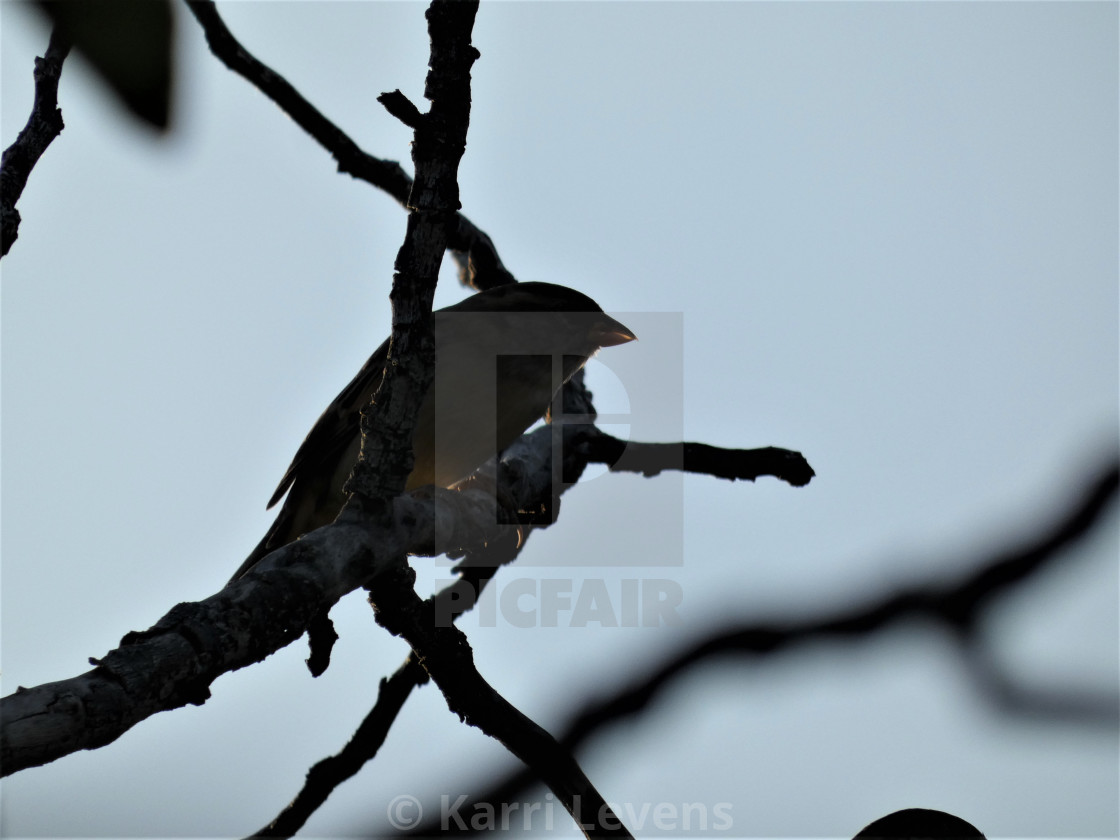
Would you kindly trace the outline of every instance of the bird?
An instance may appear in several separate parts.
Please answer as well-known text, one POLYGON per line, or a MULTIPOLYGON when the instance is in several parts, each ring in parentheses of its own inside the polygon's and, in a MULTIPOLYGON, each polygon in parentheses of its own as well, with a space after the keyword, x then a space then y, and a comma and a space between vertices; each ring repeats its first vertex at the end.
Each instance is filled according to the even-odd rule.
MULTIPOLYGON (((422 400, 413 437, 414 467, 406 482, 406 492, 427 485, 450 488, 464 480, 548 413, 555 393, 600 349, 636 340, 634 332, 607 314, 588 296, 565 286, 541 282, 520 282, 480 291, 434 314, 436 357, 434 382, 422 400)), ((360 446, 360 415, 381 382, 389 347, 388 339, 377 348, 354 377, 324 411, 305 438, 268 503, 267 510, 285 500, 273 524, 229 581, 239 580, 267 554, 336 519, 347 498, 343 488, 357 460, 360 446)))

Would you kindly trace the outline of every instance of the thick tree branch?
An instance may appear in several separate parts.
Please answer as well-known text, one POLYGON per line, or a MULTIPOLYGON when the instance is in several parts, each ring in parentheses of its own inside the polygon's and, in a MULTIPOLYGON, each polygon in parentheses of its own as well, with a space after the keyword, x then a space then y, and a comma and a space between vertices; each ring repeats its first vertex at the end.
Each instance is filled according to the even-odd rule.
POLYGON ((385 502, 402 492, 412 467, 411 446, 416 413, 433 380, 435 346, 431 311, 438 273, 448 241, 448 231, 460 206, 457 173, 466 144, 470 107, 470 70, 479 53, 469 42, 477 3, 431 3, 426 14, 431 42, 431 56, 424 91, 432 106, 425 115, 409 103, 410 121, 415 124, 412 155, 416 173, 406 204, 409 210, 405 239, 397 255, 392 288, 393 325, 384 380, 369 411, 363 411, 361 454, 346 489, 383 510, 385 502))
MULTIPOLYGON (((362 453, 346 488, 368 513, 389 512, 391 500, 401 492, 412 469, 411 440, 417 410, 433 379, 434 347, 431 311, 438 270, 459 203, 457 169, 465 148, 470 107, 470 70, 479 53, 469 42, 478 2, 434 0, 426 11, 432 52, 424 91, 432 107, 423 115, 401 95, 381 97, 383 102, 415 128, 412 152, 416 175, 407 204, 410 210, 405 240, 397 257, 392 291, 393 327, 384 380, 369 411, 362 414, 362 453)), ((565 749, 494 690, 476 670, 467 638, 450 623, 439 623, 431 602, 422 602, 413 589, 414 574, 402 555, 392 569, 369 580, 366 585, 380 624, 408 642, 454 712, 501 743, 538 772, 588 836, 629 835, 565 749)))
MULTIPOLYGON (((212 0, 188 0, 188 6, 200 24, 213 54, 231 70, 241 75, 275 103, 334 157, 338 165, 338 171, 364 181, 384 191, 403 206, 407 206, 413 183, 398 162, 377 158, 363 151, 350 137, 309 102, 285 79, 251 54, 237 39, 226 26, 212 0)), ((514 281, 514 277, 504 266, 491 239, 461 213, 456 212, 447 232, 447 245, 459 264, 461 281, 481 290, 514 281)))
POLYGON ((357 587, 376 565, 379 544, 394 547, 402 535, 389 532, 372 535, 368 529, 352 523, 338 524, 314 532, 268 557, 259 574, 255 571, 204 601, 179 604, 147 631, 127 634, 119 647, 99 660, 90 660, 98 667, 78 677, 18 691, 0 701, 0 768, 4 774, 43 764, 80 749, 93 749, 109 743, 149 715, 189 704, 202 704, 209 696, 209 684, 221 674, 254 663, 299 637, 316 611, 327 608, 346 592, 357 587))
MULTIPOLYGON (((255 663, 297 639, 317 614, 328 611, 335 602, 405 554, 433 554, 436 546, 459 546, 459 552, 476 550, 508 533, 509 527, 494 521, 492 495, 482 490, 436 491, 434 500, 410 495, 393 499, 391 522, 379 528, 352 507, 344 511, 335 523, 313 532, 267 556, 245 576, 204 601, 178 604, 150 629, 125 635, 120 647, 93 662, 97 667, 82 675, 29 689, 23 687, 0 701, 0 772, 4 775, 49 762, 82 749, 93 749, 109 743, 152 714, 206 701, 210 685, 219 675, 255 663)), ((516 495, 526 488, 511 485, 506 491, 530 506, 533 499, 516 495)))
POLYGON ((34 166, 53 140, 64 128, 62 115, 57 103, 57 90, 63 62, 70 49, 70 43, 57 26, 52 31, 48 47, 43 57, 35 59, 35 93, 31 115, 15 141, 3 153, 0 163, 0 257, 6 255, 18 236, 20 216, 15 208, 34 166))

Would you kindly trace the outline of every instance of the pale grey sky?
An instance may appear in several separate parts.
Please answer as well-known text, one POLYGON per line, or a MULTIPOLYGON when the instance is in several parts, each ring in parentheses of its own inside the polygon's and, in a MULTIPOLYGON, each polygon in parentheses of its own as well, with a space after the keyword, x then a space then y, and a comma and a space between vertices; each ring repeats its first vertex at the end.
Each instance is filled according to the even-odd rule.
MULTIPOLYGON (((559 526, 533 536, 522 564, 503 572, 497 591, 601 581, 617 595, 627 579, 669 580, 682 594, 680 627, 639 628, 540 626, 465 621, 482 673, 543 726, 724 618, 796 616, 966 569, 987 550, 1050 520, 1117 429, 1117 5, 1113 3, 486 3, 478 13, 471 130, 460 177, 465 212, 489 233, 519 278, 564 283, 650 324, 681 323, 606 354, 637 409, 668 356, 683 355, 684 437, 726 446, 783 446, 804 452, 819 474, 808 488, 687 478, 600 477, 567 494, 559 526), (683 544, 675 568, 565 568, 564 558, 683 544), (683 503, 664 515, 664 497, 683 488, 683 503)), ((263 506, 307 428, 388 331, 387 291, 405 217, 390 199, 333 171, 332 160, 266 100, 209 55, 192 17, 180 14, 178 115, 172 138, 159 143, 126 119, 72 56, 59 95, 67 127, 36 168, 21 202, 21 236, 3 263, 3 691, 68 677, 179 602, 217 590, 272 521, 263 506)), ((1117 732, 1023 721, 984 704, 939 631, 918 625, 863 645, 818 647, 756 668, 714 667, 677 686, 647 715, 604 736, 579 758, 604 796, 638 814, 645 803, 729 805, 729 836, 848 836, 884 812, 915 805, 953 810, 993 836, 1118 836, 1117 732)), ((4 836, 237 836, 257 828, 295 793, 309 765, 342 745, 404 653, 353 594, 334 610, 342 641, 324 678, 307 676, 303 643, 216 682, 206 705, 152 717, 115 743, 4 780, 4 836)), ((428 50, 421 3, 239 2, 219 6, 234 32, 373 154, 408 162, 409 133, 375 103, 377 93, 398 88, 420 104, 428 50)), ((1117 517, 1104 532, 1006 605, 993 622, 1000 657, 1042 684, 1118 688, 1117 517)), ((459 724, 430 686, 414 695, 376 762, 335 794, 306 830, 327 837, 383 821, 393 797, 455 795, 512 762, 500 746, 459 724)), ((5 2, 0 19, 3 145, 13 140, 30 108, 32 64, 48 33, 26 10, 5 2)), ((652 434, 679 435, 679 421, 634 416, 652 434)), ((446 567, 418 558, 421 583, 431 585, 446 567)), ((460 297, 448 271, 437 302, 460 297)), ((600 367, 591 387, 606 390, 611 376, 600 367)))

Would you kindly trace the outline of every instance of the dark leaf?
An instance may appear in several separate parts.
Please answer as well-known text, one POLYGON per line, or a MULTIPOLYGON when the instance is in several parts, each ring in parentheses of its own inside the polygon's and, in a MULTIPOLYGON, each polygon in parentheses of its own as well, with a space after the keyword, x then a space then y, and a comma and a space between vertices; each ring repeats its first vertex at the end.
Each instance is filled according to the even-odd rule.
POLYGON ((172 77, 173 14, 170 0, 39 0, 38 5, 57 25, 134 115, 161 131, 168 126, 172 77))

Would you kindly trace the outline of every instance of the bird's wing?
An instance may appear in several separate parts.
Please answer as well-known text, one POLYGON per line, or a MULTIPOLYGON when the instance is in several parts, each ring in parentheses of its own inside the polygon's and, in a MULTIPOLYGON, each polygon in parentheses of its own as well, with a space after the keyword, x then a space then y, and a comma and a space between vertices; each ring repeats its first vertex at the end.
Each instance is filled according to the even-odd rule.
POLYGON ((305 469, 315 472, 320 471, 349 447, 360 428, 360 411, 370 400, 381 381, 387 357, 389 343, 387 339, 373 353, 356 375, 331 403, 316 422, 300 446, 267 506, 271 508, 280 500, 305 469))

